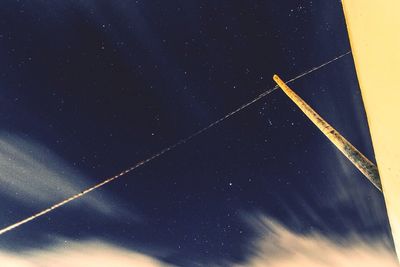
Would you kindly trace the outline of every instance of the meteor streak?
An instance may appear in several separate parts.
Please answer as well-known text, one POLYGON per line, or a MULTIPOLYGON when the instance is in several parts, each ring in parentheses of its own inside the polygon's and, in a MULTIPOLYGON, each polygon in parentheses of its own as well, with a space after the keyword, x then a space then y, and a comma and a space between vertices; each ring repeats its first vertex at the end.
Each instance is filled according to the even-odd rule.
POLYGON ((348 141, 337 131, 320 116, 299 96, 293 91, 280 79, 278 75, 274 75, 273 78, 274 80, 284 92, 304 113, 324 134, 357 168, 362 172, 367 179, 371 181, 378 190, 382 191, 382 188, 377 167, 369 160, 348 141))
MULTIPOLYGON (((66 204, 87 194, 94 190, 103 186, 131 172, 137 168, 157 158, 194 138, 213 127, 219 124, 237 113, 258 101, 268 95, 280 87, 277 84, 276 86, 262 93, 258 96, 252 100, 246 103, 229 113, 205 127, 201 129, 189 136, 180 140, 174 144, 170 146, 165 148, 157 153, 146 159, 139 162, 125 170, 114 176, 106 179, 101 182, 90 187, 60 202, 55 204, 50 207, 32 215, 20 221, 6 227, 0 230, 0 235, 12 230, 31 221, 65 205, 66 204)), ((351 53, 350 51, 347 52, 328 61, 301 74, 286 82, 289 83, 294 81, 315 71, 320 69, 333 62, 351 53)))

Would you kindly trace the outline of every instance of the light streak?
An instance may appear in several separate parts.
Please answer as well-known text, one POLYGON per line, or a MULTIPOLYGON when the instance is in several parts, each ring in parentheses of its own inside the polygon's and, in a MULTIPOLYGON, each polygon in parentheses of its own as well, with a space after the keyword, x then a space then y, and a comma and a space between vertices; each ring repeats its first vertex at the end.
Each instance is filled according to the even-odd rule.
MULTIPOLYGON (((277 84, 276 86, 262 93, 258 96, 250 101, 242 105, 236 109, 217 120, 205 127, 201 129, 189 136, 180 140, 174 144, 167 147, 155 154, 146 159, 139 162, 125 170, 114 176, 106 179, 101 182, 90 187, 64 200, 53 205, 48 208, 43 210, 15 223, 8 226, 0 230, 0 236, 14 229, 48 213, 65 205, 70 202, 83 196, 129 173, 141 166, 146 164, 151 161, 157 158, 194 138, 213 127, 219 124, 237 113, 258 101, 268 95, 280 87, 277 84)), ((322 68, 347 55, 352 52, 349 51, 328 61, 301 74, 287 81, 287 83, 292 82, 313 72, 322 68)))

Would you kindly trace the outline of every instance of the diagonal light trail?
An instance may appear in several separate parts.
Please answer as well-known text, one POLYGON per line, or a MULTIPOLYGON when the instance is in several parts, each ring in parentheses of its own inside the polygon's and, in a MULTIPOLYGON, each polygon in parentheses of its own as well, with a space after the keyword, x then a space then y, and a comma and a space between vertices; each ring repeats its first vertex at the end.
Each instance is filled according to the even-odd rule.
MULTIPOLYGON (((48 208, 36 213, 31 216, 19 221, 0 230, 0 235, 1 235, 18 227, 31 221, 65 205, 66 204, 87 194, 125 175, 139 167, 159 157, 178 146, 183 144, 189 141, 199 135, 229 118, 244 109, 258 101, 279 88, 277 84, 276 86, 262 93, 258 96, 252 100, 246 103, 229 113, 205 127, 201 129, 189 136, 180 140, 174 144, 165 148, 162 150, 146 159, 139 162, 125 170, 114 176, 106 179, 101 182, 90 187, 62 201, 55 204, 48 208)), ((285 82, 290 83, 311 73, 322 68, 347 55, 352 52, 349 51, 330 60, 299 75, 285 82)))

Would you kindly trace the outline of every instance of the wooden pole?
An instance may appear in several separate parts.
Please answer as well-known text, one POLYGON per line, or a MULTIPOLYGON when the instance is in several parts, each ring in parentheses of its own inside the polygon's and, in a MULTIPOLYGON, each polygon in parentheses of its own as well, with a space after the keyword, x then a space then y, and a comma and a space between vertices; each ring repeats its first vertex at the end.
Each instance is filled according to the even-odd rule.
POLYGON ((274 80, 288 97, 300 108, 303 112, 322 132, 354 165, 367 178, 378 190, 382 191, 382 187, 381 184, 378 170, 375 164, 374 164, 359 151, 337 131, 318 114, 299 96, 285 84, 285 82, 280 79, 278 75, 274 75, 273 78, 274 80))

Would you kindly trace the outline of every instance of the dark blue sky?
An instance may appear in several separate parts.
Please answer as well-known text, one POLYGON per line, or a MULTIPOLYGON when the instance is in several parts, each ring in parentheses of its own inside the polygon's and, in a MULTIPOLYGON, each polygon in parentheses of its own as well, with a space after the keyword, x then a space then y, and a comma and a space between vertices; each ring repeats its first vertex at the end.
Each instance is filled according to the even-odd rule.
MULTIPOLYGON (((2 1, 0 5, 0 124, 1 158, 0 225, 6 226, 122 170, 191 134, 273 87, 272 75, 276 73, 288 79, 350 50, 340 1, 186 1, 152 1, 2 1)), ((208 266, 212 263, 223 266, 243 262, 252 255, 251 245, 258 233, 248 220, 261 214, 278 222, 298 234, 319 233, 337 242, 351 235, 388 241, 388 250, 393 250, 382 196, 327 140, 281 91, 275 92, 194 139, 94 193, 0 237, 0 248, 12 251, 22 251, 47 247, 57 242, 54 238, 78 241, 96 238, 150 255, 160 260, 180 266, 208 266)), ((291 87, 360 150, 373 160, 373 152, 352 59, 349 55, 293 83, 291 87)))

